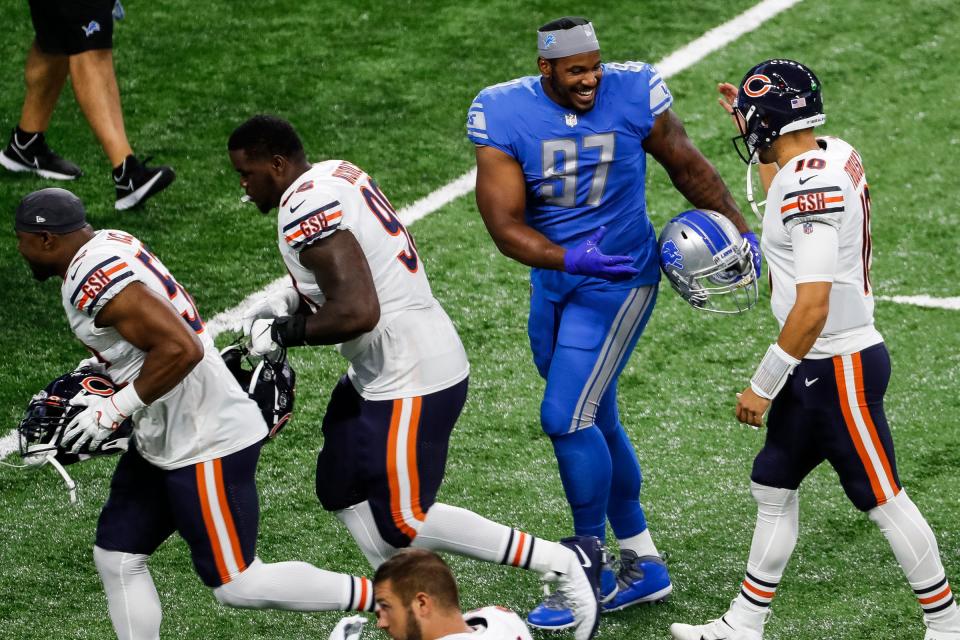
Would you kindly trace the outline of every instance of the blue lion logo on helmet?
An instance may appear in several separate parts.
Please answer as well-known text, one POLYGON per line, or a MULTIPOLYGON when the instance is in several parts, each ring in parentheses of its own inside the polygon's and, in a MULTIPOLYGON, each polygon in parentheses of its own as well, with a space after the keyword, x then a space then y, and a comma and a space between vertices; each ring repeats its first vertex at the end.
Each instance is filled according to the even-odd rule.
POLYGON ((672 266, 678 269, 684 269, 683 256, 673 240, 667 240, 663 245, 661 249, 661 260, 664 266, 672 266))
POLYGON ((546 36, 543 41, 543 49, 547 50, 556 45, 557 41, 556 35, 551 33, 546 36))

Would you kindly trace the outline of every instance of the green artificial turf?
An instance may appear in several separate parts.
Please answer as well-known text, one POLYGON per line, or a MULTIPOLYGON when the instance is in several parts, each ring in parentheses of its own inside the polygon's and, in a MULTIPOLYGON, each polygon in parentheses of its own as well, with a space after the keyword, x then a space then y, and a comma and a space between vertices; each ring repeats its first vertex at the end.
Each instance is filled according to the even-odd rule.
MULTIPOLYGON (((210 318, 284 273, 275 246, 274 220, 238 203, 241 192, 225 152, 226 138, 237 124, 257 111, 281 114, 296 125, 312 158, 346 157, 374 175, 395 205, 403 207, 470 169, 474 154, 462 131, 469 100, 486 85, 535 72, 534 29, 562 14, 585 11, 596 24, 606 60, 657 60, 752 5, 746 1, 610 1, 574 8, 562 3, 316 2, 270 1, 251 3, 130 0, 116 32, 116 63, 129 135, 135 150, 176 167, 178 180, 137 212, 115 213, 108 164, 69 91, 65 90, 47 137, 56 151, 82 165, 87 175, 70 186, 86 201, 94 226, 123 228, 149 243, 210 318)), ((737 82, 751 65, 770 56, 796 57, 819 72, 829 120, 822 131, 843 137, 862 152, 873 196, 874 285, 878 294, 960 296, 956 156, 960 139, 954 87, 960 84, 960 11, 951 0, 807 0, 668 81, 679 113, 696 143, 718 167, 743 207, 743 166, 728 143, 733 128, 714 101, 717 81, 737 82)), ((734 399, 778 330, 763 298, 757 309, 738 317, 715 317, 694 312, 668 288, 620 381, 620 410, 644 470, 643 498, 654 540, 667 555, 676 589, 669 603, 605 616, 598 637, 604 640, 667 638, 670 621, 703 622, 724 612, 742 577, 755 515, 747 476, 763 436, 734 422, 734 399)), ((472 363, 470 398, 453 437, 442 500, 554 540, 569 533, 571 523, 550 445, 538 426, 540 382, 526 344, 527 270, 499 255, 482 226, 471 194, 457 200, 412 227, 434 290, 459 329, 472 363)), ((55 474, 0 467, 0 638, 113 638, 91 550, 97 515, 106 495, 113 459, 72 466, 83 503, 71 508, 55 474)), ((801 537, 776 598, 767 639, 922 638, 920 610, 879 530, 848 503, 831 469, 821 467, 801 488, 801 537)), ((957 312, 877 303, 877 323, 890 349, 894 368, 887 401, 902 482, 935 529, 949 577, 960 572, 960 499, 957 495, 960 323, 957 312)), ((313 471, 325 401, 346 364, 330 349, 298 349, 290 356, 299 374, 297 415, 280 439, 265 448, 258 473, 262 512, 259 554, 265 561, 300 559, 340 572, 370 573, 346 530, 315 502, 313 471)), ((33 283, 9 232, 0 241, 0 423, 13 428, 31 394, 86 355, 65 324, 57 282, 33 283)), ((341 615, 234 610, 219 605, 193 574, 187 547, 174 537, 149 562, 164 608, 164 638, 324 638, 341 615)), ((524 612, 539 600, 539 584, 532 574, 451 556, 465 608, 496 603, 524 612)), ((6 35, 0 42, 0 124, 14 126, 23 97, 22 66, 32 34, 26 3, 0 0, 6 35)), ((654 162, 647 184, 650 216, 658 227, 687 206, 654 162)), ((10 213, 23 194, 50 183, 0 172, 0 208, 10 213)))

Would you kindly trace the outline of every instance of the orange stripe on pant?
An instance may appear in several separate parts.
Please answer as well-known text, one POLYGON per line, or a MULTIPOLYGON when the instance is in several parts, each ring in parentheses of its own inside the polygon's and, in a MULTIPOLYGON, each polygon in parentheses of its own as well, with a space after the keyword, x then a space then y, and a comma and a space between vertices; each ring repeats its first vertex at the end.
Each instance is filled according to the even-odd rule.
POLYGON ((861 416, 865 424, 889 484, 893 491, 893 497, 899 493, 900 489, 894 477, 890 463, 879 437, 875 424, 872 419, 865 397, 864 381, 861 356, 858 352, 852 355, 856 397, 861 416))
POLYGON ((392 519, 397 528, 412 540, 417 532, 407 525, 403 518, 400 496, 400 482, 396 456, 403 399, 395 399, 393 403, 393 409, 388 437, 386 454, 387 458, 386 462, 392 519))
POLYGON ((834 356, 833 359, 841 409, 849 434, 868 477, 873 492, 878 504, 882 504, 885 500, 882 489, 871 462, 858 432, 857 427, 850 408, 845 377, 844 367, 842 356, 834 356))
POLYGON ((195 464, 197 485, 201 509, 203 518, 212 549, 212 553, 222 584, 226 584, 230 581, 230 577, 226 567, 216 530, 213 520, 206 492, 206 481, 204 467, 204 463, 195 464))
POLYGON ((222 476, 222 469, 221 458, 213 460, 215 484, 221 514, 223 518, 233 553, 239 572, 245 571, 246 567, 239 541, 239 537, 237 533, 229 506, 226 499, 226 492, 222 476))
POLYGON ((412 407, 410 419, 410 427, 408 433, 407 460, 407 468, 410 479, 410 488, 411 496, 410 500, 412 516, 421 522, 425 521, 425 515, 421 508, 419 492, 419 478, 417 460, 417 437, 421 410, 422 398, 418 396, 412 399, 412 407))

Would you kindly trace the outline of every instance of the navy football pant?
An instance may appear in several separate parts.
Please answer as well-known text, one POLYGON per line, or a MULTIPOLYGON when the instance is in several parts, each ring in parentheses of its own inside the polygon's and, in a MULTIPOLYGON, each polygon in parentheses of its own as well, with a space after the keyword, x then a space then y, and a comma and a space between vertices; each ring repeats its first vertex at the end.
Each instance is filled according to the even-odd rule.
POLYGON ((752 480, 765 486, 795 490, 809 473, 825 460, 833 466, 848 497, 859 510, 867 511, 892 499, 902 489, 897 472, 893 441, 884 413, 883 400, 890 375, 890 359, 885 345, 880 343, 857 353, 825 359, 803 359, 773 402, 768 415, 766 443, 754 461, 752 480))
POLYGON ((109 497, 99 517, 95 545, 105 550, 136 554, 151 555, 175 530, 188 543, 196 572, 207 586, 215 588, 231 581, 254 560, 259 521, 259 504, 255 476, 261 446, 260 442, 227 456, 173 470, 164 470, 145 461, 133 446, 120 458, 112 478, 109 497))
POLYGON ((343 376, 333 391, 323 421, 324 443, 317 460, 316 491, 323 508, 329 511, 338 511, 368 500, 380 536, 393 547, 407 547, 417 533, 435 499, 443 479, 450 435, 466 400, 468 384, 467 378, 448 388, 423 396, 378 401, 365 399, 357 392, 347 377, 343 376))
POLYGON ((579 535, 593 535, 604 540, 607 519, 620 540, 641 533, 647 526, 639 495, 642 479, 639 463, 632 445, 619 419, 617 404, 617 380, 649 319, 657 297, 657 285, 629 289, 576 289, 560 302, 550 299, 535 287, 532 291, 528 329, 535 364, 547 383, 541 407, 541 425, 553 444, 565 493, 572 510, 575 532, 579 535))

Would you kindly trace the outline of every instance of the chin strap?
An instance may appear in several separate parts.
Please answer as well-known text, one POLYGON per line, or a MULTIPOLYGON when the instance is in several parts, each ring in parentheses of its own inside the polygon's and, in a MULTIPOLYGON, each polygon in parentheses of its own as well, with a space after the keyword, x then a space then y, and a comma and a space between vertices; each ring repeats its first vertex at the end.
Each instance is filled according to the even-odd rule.
POLYGON ((763 201, 757 202, 754 197, 753 181, 754 167, 759 165, 754 162, 747 165, 746 182, 746 197, 749 204, 758 219, 762 222, 763 218, 763 211, 760 209, 765 206, 766 198, 763 201))
POLYGON ((70 502, 75 505, 79 505, 79 500, 77 495, 75 482, 60 462, 56 460, 54 456, 50 455, 47 460, 59 474, 63 480, 67 491, 70 497, 70 502))

